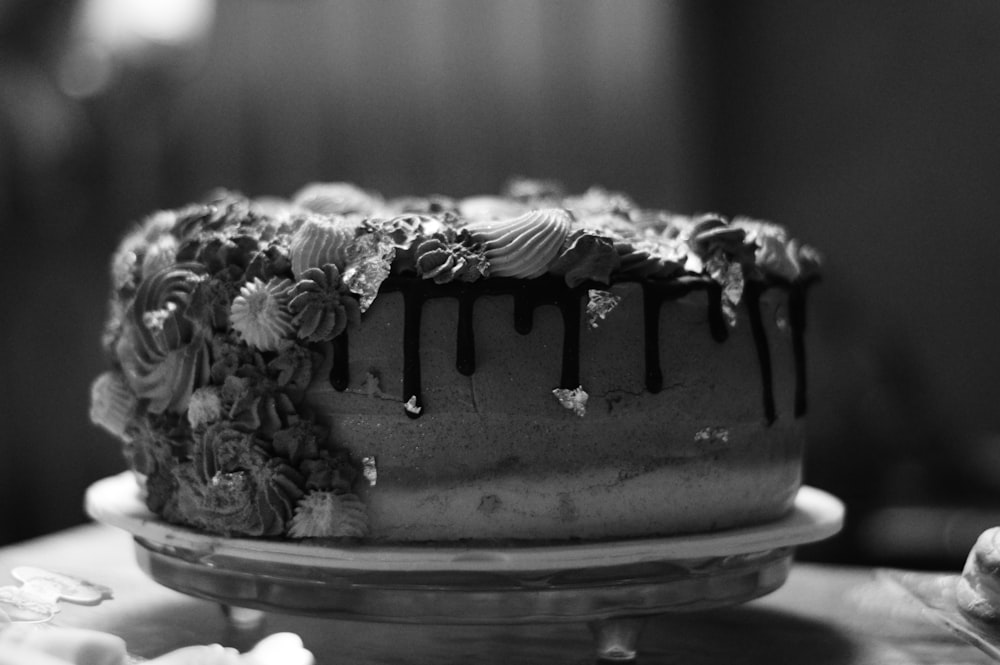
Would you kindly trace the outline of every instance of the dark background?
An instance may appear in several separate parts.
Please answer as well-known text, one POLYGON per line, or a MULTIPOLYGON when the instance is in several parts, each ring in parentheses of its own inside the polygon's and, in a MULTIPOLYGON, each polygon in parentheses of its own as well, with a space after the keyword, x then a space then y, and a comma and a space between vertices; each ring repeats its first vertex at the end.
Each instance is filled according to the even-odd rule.
POLYGON ((958 568, 978 531, 1000 520, 1000 310, 997 306, 1000 186, 1000 4, 993 0, 818 1, 442 0, 424 2, 284 0, 0 0, 0 542, 22 539, 84 521, 81 498, 88 483, 122 469, 117 443, 88 423, 89 382, 106 367, 98 346, 105 312, 108 258, 127 225, 153 209, 183 205, 216 186, 285 197, 310 180, 347 180, 393 195, 439 192, 460 196, 496 191, 510 174, 559 179, 576 192, 594 184, 630 192, 644 206, 758 216, 787 224, 827 256, 826 277, 811 303, 811 412, 807 482, 838 494, 848 504, 848 528, 838 539, 802 552, 804 557, 846 562, 958 568), (206 10, 202 23, 174 24, 186 8, 206 10))

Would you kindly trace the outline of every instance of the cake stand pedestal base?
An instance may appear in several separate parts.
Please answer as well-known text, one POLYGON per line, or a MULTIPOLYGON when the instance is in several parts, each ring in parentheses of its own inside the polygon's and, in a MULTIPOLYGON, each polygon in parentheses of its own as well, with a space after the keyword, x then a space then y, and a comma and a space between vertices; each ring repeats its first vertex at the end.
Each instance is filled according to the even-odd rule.
POLYGON ((598 660, 624 662, 635 659, 643 626, 649 616, 673 612, 689 612, 742 603, 779 589, 788 576, 796 546, 829 537, 841 529, 844 510, 839 500, 815 488, 802 487, 788 517, 759 526, 689 536, 545 545, 454 544, 392 545, 226 538, 164 523, 145 508, 133 478, 125 474, 100 481, 89 488, 85 503, 88 513, 99 521, 125 529, 133 535, 138 565, 154 580, 166 587, 220 604, 233 630, 259 630, 266 611, 322 618, 391 623, 472 625, 576 622, 590 625, 598 660))

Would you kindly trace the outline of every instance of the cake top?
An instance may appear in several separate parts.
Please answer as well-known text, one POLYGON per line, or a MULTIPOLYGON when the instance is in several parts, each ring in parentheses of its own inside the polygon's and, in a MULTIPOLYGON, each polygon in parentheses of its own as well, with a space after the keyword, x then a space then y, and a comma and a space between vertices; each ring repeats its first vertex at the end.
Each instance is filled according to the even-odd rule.
MULTIPOLYGON (((594 187, 580 195, 567 195, 551 182, 514 179, 503 194, 455 199, 444 196, 386 198, 348 183, 308 184, 290 199, 250 199, 223 190, 202 203, 152 214, 122 241, 112 261, 113 294, 104 347, 133 379, 132 388, 155 412, 185 410, 191 394, 180 387, 189 383, 194 357, 173 363, 151 377, 149 368, 202 334, 227 332, 225 339, 258 351, 279 352, 288 376, 294 375, 300 346, 332 340, 373 303, 386 279, 409 276, 442 284, 502 278, 529 279, 549 275, 571 287, 606 285, 619 280, 706 280, 722 285, 723 310, 731 314, 748 281, 803 283, 817 278, 820 260, 816 250, 789 236, 784 227, 768 222, 710 214, 688 216, 641 208, 624 194, 594 187)), ((613 304, 598 291, 588 304, 592 315, 602 317, 613 304)))

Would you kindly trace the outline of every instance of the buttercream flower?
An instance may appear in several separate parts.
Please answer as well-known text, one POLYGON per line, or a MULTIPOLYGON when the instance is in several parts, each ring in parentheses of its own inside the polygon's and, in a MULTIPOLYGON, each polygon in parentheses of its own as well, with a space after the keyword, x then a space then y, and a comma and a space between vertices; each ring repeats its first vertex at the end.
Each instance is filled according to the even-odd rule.
POLYGON ((443 238, 431 238, 422 242, 417 246, 415 255, 417 273, 425 279, 431 279, 436 283, 445 283, 453 281, 472 282, 489 274, 489 262, 482 252, 464 243, 449 241, 443 238))
POLYGON ((141 269, 141 275, 152 275, 174 264, 176 259, 178 241, 171 235, 164 233, 149 243, 142 258, 141 269))
POLYGON ((229 235, 221 233, 213 233, 202 236, 195 240, 190 240, 182 244, 177 254, 179 261, 195 261, 205 266, 208 272, 213 275, 222 271, 228 271, 232 274, 242 275, 249 265, 259 249, 259 243, 257 238, 250 234, 229 235))
POLYGON ((387 209, 402 214, 437 215, 448 213, 458 214, 458 205, 456 200, 450 197, 442 195, 431 195, 426 197, 412 196, 400 197, 387 202, 387 209))
POLYGON ((225 417, 236 427, 244 432, 255 432, 264 437, 268 437, 285 426, 297 416, 294 404, 284 392, 276 390, 275 383, 265 377, 255 376, 227 376, 220 392, 225 417))
POLYGON ((219 421, 209 426, 199 435, 195 435, 195 447, 193 451, 193 457, 202 480, 207 481, 219 473, 231 473, 254 466, 256 458, 265 454, 257 446, 255 433, 235 428, 231 422, 219 421))
POLYGON ((330 215, 341 215, 356 214, 368 217, 382 205, 380 197, 366 191, 351 183, 337 182, 333 183, 313 183, 305 186, 292 197, 293 205, 318 213, 330 215))
POLYGON ((342 272, 347 266, 347 252, 357 233, 357 221, 337 215, 325 215, 313 214, 298 218, 299 226, 290 238, 289 255, 292 271, 296 279, 301 278, 304 273, 311 268, 320 268, 329 263, 336 265, 342 272))
POLYGON ((189 424, 194 429, 215 423, 222 417, 223 411, 222 401, 218 387, 212 386, 205 386, 194 391, 188 403, 187 416, 189 424))
MULTIPOLYGON (((376 234, 394 247, 394 254, 392 260, 392 271, 396 274, 411 274, 417 270, 416 261, 417 248, 425 239, 444 231, 448 228, 442 218, 419 214, 405 214, 383 220, 373 219, 365 220, 362 226, 367 232, 376 234)), ((446 215, 443 219, 450 219, 450 215, 446 215)))
POLYGON ((212 361, 210 369, 210 379, 213 384, 224 385, 229 376, 241 376, 262 375, 266 373, 266 366, 260 352, 240 341, 238 335, 234 332, 213 335, 211 339, 211 353, 212 361))
POLYGON ((175 420, 168 416, 160 416, 148 413, 132 420, 128 428, 128 440, 124 449, 125 457, 130 468, 145 477, 145 501, 150 510, 157 512, 170 500, 175 488, 172 472, 179 462, 179 458, 187 456, 186 449, 190 441, 190 434, 181 427, 182 423, 179 419, 175 420))
POLYGON ((313 377, 313 369, 315 364, 314 353, 308 348, 287 340, 278 350, 278 355, 267 364, 268 375, 272 377, 278 387, 288 390, 295 390, 304 391, 310 383, 313 377))
POLYGON ((598 215, 609 214, 626 216, 637 207, 629 196, 622 192, 611 191, 599 186, 593 186, 581 195, 568 197, 564 201, 565 207, 582 217, 592 215, 598 215))
POLYGON ((277 536, 284 533, 291 518, 296 504, 302 496, 301 477, 285 462, 277 458, 269 459, 259 448, 253 447, 238 457, 227 459, 233 470, 227 472, 221 468, 209 478, 202 477, 202 472, 190 463, 178 465, 172 473, 177 490, 163 510, 168 520, 191 525, 210 532, 230 536, 277 536))
POLYGON ((504 195, 518 200, 532 203, 533 205, 540 201, 552 201, 563 198, 565 194, 563 186, 558 180, 531 178, 516 176, 509 179, 505 184, 503 190, 504 195))
POLYGON ((266 281, 276 278, 290 278, 292 274, 292 262, 289 248, 277 242, 275 242, 263 248, 254 255, 247 268, 245 274, 246 279, 259 278, 266 281))
POLYGON ((184 207, 175 213, 175 222, 170 232, 180 240, 193 237, 201 233, 233 229, 254 218, 254 205, 249 199, 237 193, 218 189, 207 202, 194 204, 184 207))
POLYGON ((733 224, 745 230, 748 244, 755 249, 755 260, 756 268, 768 275, 791 281, 813 277, 818 274, 821 261, 819 253, 813 248, 789 236, 785 228, 777 224, 746 218, 737 218, 733 224))
POLYGON ((271 448, 276 455, 288 460, 294 465, 299 465, 304 459, 315 458, 319 456, 319 447, 326 437, 325 429, 307 420, 299 420, 293 424, 274 433, 270 444, 271 448))
POLYGON ((192 292, 184 315, 186 319, 204 328, 221 331, 228 327, 231 304, 238 295, 240 287, 236 281, 225 279, 225 273, 218 273, 199 282, 192 292))
POLYGON ((688 241, 694 253, 703 258, 707 257, 720 250, 736 256, 743 250, 746 237, 745 230, 729 223, 719 215, 702 215, 695 220, 688 237, 688 241))
POLYGON ((368 517, 363 503, 355 494, 337 494, 333 492, 314 491, 305 495, 299 502, 288 528, 288 535, 295 538, 322 537, 362 537, 368 534, 369 528, 368 517))
POLYGON ((204 278, 203 268, 196 264, 176 264, 144 278, 139 285, 128 313, 128 335, 136 353, 142 361, 152 363, 161 362, 170 352, 183 348, 200 336, 200 332, 194 324, 186 318, 185 314, 193 293, 204 278))
POLYGON ((358 476, 358 471, 351 462, 349 454, 344 450, 333 452, 326 450, 320 450, 317 456, 304 460, 299 464, 298 468, 305 478, 305 489, 310 490, 331 491, 339 493, 349 492, 358 476))
POLYGON ((642 279, 647 277, 666 278, 679 271, 686 262, 687 254, 687 244, 675 241, 643 239, 615 242, 615 248, 620 260, 617 273, 642 279))
POLYGON ((119 372, 104 372, 92 384, 91 393, 90 417, 92 422, 102 427, 116 437, 122 440, 126 440, 126 428, 133 414, 138 400, 129 387, 125 377, 119 372))
POLYGON ((277 350, 283 340, 290 336, 294 330, 289 306, 293 284, 291 280, 274 278, 266 283, 256 278, 241 288, 240 294, 233 302, 230 314, 230 320, 234 328, 248 345, 260 350, 277 350))
POLYGON ((350 293, 342 282, 340 272, 334 264, 327 264, 320 268, 311 268, 305 271, 299 280, 294 286, 293 295, 289 303, 289 308, 293 315, 292 323, 298 337, 308 342, 320 342, 330 340, 343 332, 349 323, 357 324, 360 320, 360 310, 358 302, 350 293))

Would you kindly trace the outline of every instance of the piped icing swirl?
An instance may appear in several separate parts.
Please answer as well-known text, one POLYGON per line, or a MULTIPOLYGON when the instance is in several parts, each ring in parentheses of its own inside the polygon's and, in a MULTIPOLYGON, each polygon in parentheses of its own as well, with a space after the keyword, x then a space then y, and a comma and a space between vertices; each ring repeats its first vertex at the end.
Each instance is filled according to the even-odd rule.
POLYGON ((126 381, 139 399, 149 400, 148 409, 155 412, 184 410, 192 392, 208 373, 208 360, 205 332, 185 315, 193 293, 203 278, 204 271, 201 265, 188 263, 169 266, 144 279, 139 285, 134 299, 126 313, 116 350, 126 381))
POLYGON ((535 278, 545 274, 550 264, 558 255, 569 233, 573 216, 565 209, 550 208, 531 211, 516 218, 489 222, 479 222, 468 225, 465 229, 471 238, 482 247, 490 266, 490 273, 496 277, 535 278))
POLYGON ((289 304, 292 298, 293 282, 288 279, 273 278, 266 283, 257 277, 240 288, 240 295, 233 301, 230 313, 230 320, 234 329, 249 346, 262 350, 277 350, 281 344, 294 330, 292 313, 289 309, 289 304))
POLYGON ((311 268, 321 268, 327 264, 335 264, 340 272, 345 269, 348 261, 347 252, 356 234, 357 225, 341 215, 316 215, 307 215, 290 239, 289 251, 292 272, 298 277, 311 268))

